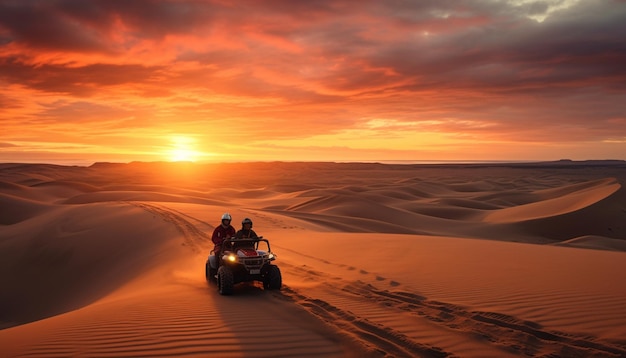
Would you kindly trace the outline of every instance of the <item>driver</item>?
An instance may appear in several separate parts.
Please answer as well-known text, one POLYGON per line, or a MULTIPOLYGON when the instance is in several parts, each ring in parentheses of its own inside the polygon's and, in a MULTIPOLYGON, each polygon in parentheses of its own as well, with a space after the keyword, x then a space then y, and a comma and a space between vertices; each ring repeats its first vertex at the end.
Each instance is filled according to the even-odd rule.
POLYGON ((254 239, 258 238, 258 236, 254 230, 252 230, 252 226, 253 226, 252 220, 248 218, 244 218, 242 221, 242 229, 238 230, 235 235, 236 240, 237 239, 250 239, 250 238, 254 239))
POLYGON ((235 235, 235 231, 234 227, 230 224, 232 219, 231 215, 228 213, 224 213, 221 218, 221 224, 214 229, 212 236, 212 240, 214 244, 214 252, 217 259, 217 267, 219 267, 221 263, 221 259, 222 245, 224 240, 229 239, 235 235))

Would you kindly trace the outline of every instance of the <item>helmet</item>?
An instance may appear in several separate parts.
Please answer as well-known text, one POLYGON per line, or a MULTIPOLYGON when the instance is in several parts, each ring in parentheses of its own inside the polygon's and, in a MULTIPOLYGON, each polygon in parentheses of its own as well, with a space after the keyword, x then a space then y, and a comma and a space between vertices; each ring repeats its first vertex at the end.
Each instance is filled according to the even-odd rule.
POLYGON ((251 219, 247 218, 244 218, 242 221, 242 226, 246 224, 250 224, 250 227, 252 227, 252 223, 253 224, 251 219))
POLYGON ((232 218, 230 214, 228 213, 224 213, 221 218, 221 220, 230 220, 228 221, 232 220, 232 218))

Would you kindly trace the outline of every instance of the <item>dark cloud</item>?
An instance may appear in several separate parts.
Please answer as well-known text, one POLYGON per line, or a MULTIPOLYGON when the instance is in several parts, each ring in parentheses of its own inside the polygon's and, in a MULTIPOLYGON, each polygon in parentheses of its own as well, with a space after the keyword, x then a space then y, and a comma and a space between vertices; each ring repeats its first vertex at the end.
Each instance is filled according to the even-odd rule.
POLYGON ((194 1, 171 1, 150 0, 140 1, 106 0, 87 1, 77 0, 26 0, 22 1, 0 1, 0 29, 4 29, 4 35, 0 30, 0 44, 15 43, 38 49, 67 51, 85 53, 93 52, 106 53, 122 53, 138 41, 147 39, 162 40, 166 35, 192 33, 196 28, 209 25, 217 12, 210 2, 194 1), (119 26, 123 26, 125 30, 122 43, 117 39, 119 26))
MULTIPOLYGON (((363 59, 371 62, 374 66, 392 68, 404 78, 413 78, 416 90, 431 87, 460 87, 484 90, 496 89, 525 91, 530 87, 537 89, 555 86, 618 86, 626 83, 626 68, 620 64, 626 63, 626 40, 617 34, 626 33, 626 10, 623 5, 613 10, 606 3, 590 13, 589 18, 583 15, 590 12, 575 9, 559 14, 566 19, 548 17, 542 24, 533 20, 516 17, 493 18, 487 23, 472 27, 459 29, 451 33, 426 35, 421 39, 417 36, 384 44, 374 49, 369 57, 363 59)), ((494 17, 499 14, 487 14, 494 17)))
POLYGON ((251 40, 250 35, 256 33, 291 41, 301 46, 305 52, 290 55, 294 62, 306 65, 308 56, 323 58, 327 67, 321 77, 324 86, 339 90, 368 90, 371 84, 393 83, 398 79, 371 72, 368 67, 389 69, 406 79, 413 79, 417 90, 424 86, 494 88, 505 87, 526 89, 530 86, 561 86, 584 82, 588 86, 622 85, 626 80, 626 41, 620 34, 626 33, 626 6, 610 1, 582 1, 570 8, 554 13, 540 24, 526 16, 547 13, 551 2, 539 1, 514 6, 506 2, 482 1, 397 1, 385 2, 363 1, 320 1, 304 2, 282 1, 246 1, 227 6, 220 2, 159 0, 131 1, 112 0, 102 1, 27 1, 3 2, 0 6, 0 23, 15 40, 37 48, 74 51, 123 50, 122 44, 111 41, 110 35, 120 24, 126 27, 126 46, 132 46, 132 39, 162 39, 166 36, 181 34, 192 35, 200 28, 219 27, 248 42, 250 52, 239 50, 208 60, 220 66, 256 65, 273 66, 286 60, 282 51, 251 40), (276 61, 262 61, 268 57, 276 61))
POLYGON ((8 83, 22 84, 41 91, 59 93, 65 93, 80 97, 91 95, 99 91, 102 87, 125 84, 142 83, 149 83, 155 80, 161 68, 157 67, 148 67, 140 65, 126 65, 98 64, 75 67, 67 65, 48 64, 42 65, 28 65, 15 58, 0 58, 0 79, 8 83))
POLYGON ((84 21, 72 18, 62 11, 62 3, 54 1, 8 1, 0 2, 0 29, 4 29, 5 33, 3 43, 15 42, 39 49, 88 52, 105 50, 107 46, 105 39, 101 38, 97 30, 91 27, 84 21))

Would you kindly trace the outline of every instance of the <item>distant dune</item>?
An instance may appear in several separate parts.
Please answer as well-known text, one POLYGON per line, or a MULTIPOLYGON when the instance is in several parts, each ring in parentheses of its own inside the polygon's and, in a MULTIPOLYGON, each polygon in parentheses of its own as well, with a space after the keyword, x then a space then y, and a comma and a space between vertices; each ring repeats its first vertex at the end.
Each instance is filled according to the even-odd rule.
POLYGON ((622 161, 562 161, 540 163, 412 164, 350 163, 97 163, 87 167, 10 163, 0 164, 0 348, 3 357, 103 356, 336 357, 493 357, 526 356, 559 357, 626 357, 626 163, 622 161), (244 216, 254 220, 254 230, 270 240, 284 279, 282 291, 265 291, 261 285, 239 285, 232 296, 220 296, 214 284, 205 282, 204 263, 212 246, 210 236, 223 212, 231 212, 236 229, 244 216))

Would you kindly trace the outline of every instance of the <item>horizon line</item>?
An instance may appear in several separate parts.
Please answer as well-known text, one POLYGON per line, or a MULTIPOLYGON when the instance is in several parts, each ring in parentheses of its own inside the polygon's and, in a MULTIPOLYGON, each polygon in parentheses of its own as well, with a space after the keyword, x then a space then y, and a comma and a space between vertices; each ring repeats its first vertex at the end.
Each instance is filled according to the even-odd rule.
POLYGON ((193 161, 130 161, 126 162, 120 161, 99 161, 79 163, 37 162, 18 162, 0 161, 2 165, 8 164, 21 165, 48 165, 74 167, 90 167, 99 164, 123 165, 132 164, 182 164, 201 165, 224 164, 241 164, 264 163, 324 163, 347 164, 372 164, 395 165, 444 165, 448 164, 452 165, 473 164, 523 164, 560 163, 564 164, 569 163, 573 164, 577 163, 600 162, 617 162, 626 163, 625 159, 582 159, 578 160, 568 159, 558 159, 556 160, 326 160, 255 160, 193 161))

